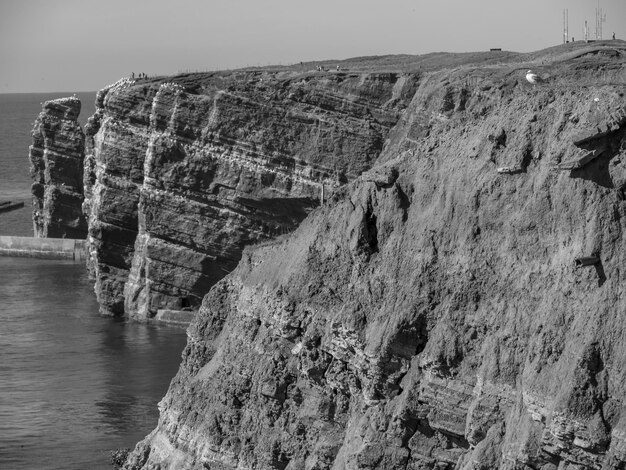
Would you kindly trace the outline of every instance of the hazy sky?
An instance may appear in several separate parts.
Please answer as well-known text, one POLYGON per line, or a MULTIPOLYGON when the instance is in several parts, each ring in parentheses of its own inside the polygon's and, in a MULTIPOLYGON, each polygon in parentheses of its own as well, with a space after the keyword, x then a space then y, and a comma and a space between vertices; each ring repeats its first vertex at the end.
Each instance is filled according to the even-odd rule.
POLYGON ((310 60, 341 59, 358 56, 407 53, 416 54, 440 51, 456 52, 486 50, 493 47, 522 52, 532 51, 562 43, 563 8, 569 9, 569 35, 581 40, 584 20, 588 20, 591 34, 595 34, 595 9, 599 4, 606 14, 603 38, 610 38, 614 31, 618 38, 626 38, 626 0, 422 0, 68 0, 0 0, 0 92, 69 91, 93 91, 132 73, 174 74, 180 71, 211 70, 252 65, 287 64, 310 60))

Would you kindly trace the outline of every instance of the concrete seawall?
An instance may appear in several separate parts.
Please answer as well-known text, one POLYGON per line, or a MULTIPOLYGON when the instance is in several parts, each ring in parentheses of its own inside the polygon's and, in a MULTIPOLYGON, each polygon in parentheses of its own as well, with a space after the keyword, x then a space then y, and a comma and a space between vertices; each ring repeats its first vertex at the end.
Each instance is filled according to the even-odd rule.
POLYGON ((156 315, 153 320, 159 323, 163 323, 175 326, 177 325, 182 327, 186 327, 190 324, 197 312, 195 311, 172 310, 166 309, 159 309, 156 315))
POLYGON ((0 236, 0 256, 28 257, 46 259, 63 259, 79 261, 86 259, 86 240, 68 239, 42 238, 7 236, 0 236))

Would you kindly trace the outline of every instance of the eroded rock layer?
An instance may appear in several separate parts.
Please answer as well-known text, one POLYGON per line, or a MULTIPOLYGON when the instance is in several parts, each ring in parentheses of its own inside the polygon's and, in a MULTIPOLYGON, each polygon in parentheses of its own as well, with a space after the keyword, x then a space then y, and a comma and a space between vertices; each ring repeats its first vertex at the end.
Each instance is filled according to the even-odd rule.
POLYGON ((212 287, 191 327, 180 370, 160 406, 159 426, 135 449, 126 468, 283 469, 620 469, 626 466, 626 302, 624 298, 626 251, 626 49, 622 42, 551 50, 494 67, 463 67, 424 73, 414 97, 376 165, 332 196, 288 237, 247 249, 235 271, 212 287), (537 88, 523 80, 527 68, 542 63, 539 72, 548 82, 537 88))
POLYGON ((96 113, 87 125, 86 190, 85 209, 89 216, 90 265, 96 280, 96 291, 103 313, 141 318, 153 317, 159 309, 197 309, 209 288, 237 265, 244 246, 291 231, 321 199, 371 166, 380 153, 390 128, 395 124, 415 91, 416 75, 397 73, 318 73, 287 70, 185 75, 163 80, 123 80, 99 92, 96 113))
POLYGON ((83 190, 84 134, 77 119, 81 109, 81 103, 77 98, 71 97, 52 100, 43 103, 42 110, 35 122, 32 132, 33 143, 30 147, 29 155, 31 175, 34 181, 32 186, 33 202, 33 224, 35 236, 45 238, 69 238, 82 239, 86 238, 87 228, 86 220, 82 212, 83 190))

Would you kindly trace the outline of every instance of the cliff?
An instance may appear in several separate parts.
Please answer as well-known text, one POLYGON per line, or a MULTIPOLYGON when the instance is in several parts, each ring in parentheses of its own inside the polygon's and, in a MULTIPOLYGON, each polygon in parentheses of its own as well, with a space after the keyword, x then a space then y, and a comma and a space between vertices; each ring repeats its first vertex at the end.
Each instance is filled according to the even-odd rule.
POLYGON ((334 189, 361 174, 379 155, 385 139, 415 91, 415 75, 399 73, 352 72, 324 73, 296 68, 182 75, 165 79, 121 80, 97 93, 96 112, 86 127, 85 211, 89 218, 90 264, 102 313, 144 319, 153 317, 159 309, 197 309, 208 289, 238 264, 244 246, 291 231, 334 189))
MULTIPOLYGON (((413 76, 418 81, 409 105, 388 134, 388 141, 373 167, 335 191, 290 234, 246 249, 237 268, 211 288, 190 328, 181 366, 161 404, 159 425, 133 452, 125 468, 284 469, 618 469, 626 467, 626 333, 624 288, 626 252, 626 44, 616 41, 590 45, 572 44, 530 54, 501 56, 494 62, 477 56, 428 56, 413 76), (523 78, 531 66, 547 83, 534 87, 523 78)), ((190 110, 196 97, 179 98, 168 89, 155 100, 143 180, 139 162, 125 168, 138 184, 132 188, 139 201, 137 250, 146 250, 155 235, 164 246, 181 225, 179 199, 174 197, 175 181, 197 181, 200 167, 186 143, 175 145, 159 129, 195 138, 194 129, 177 125, 176 112, 158 113, 162 100, 168 99, 167 108, 190 110), (157 201, 165 210, 156 218, 157 201)), ((241 166, 242 139, 219 139, 220 155, 241 166)), ((299 182, 306 199, 318 202, 312 181, 332 177, 330 172, 299 182)), ((266 92, 288 97, 296 82, 277 82, 266 92)), ((346 175, 355 176, 369 164, 365 158, 355 167, 341 166, 346 175)), ((229 93, 216 93, 200 100, 231 100, 229 93)), ((393 126, 391 119, 371 121, 372 126, 393 126)), ((135 266, 129 266, 130 278, 141 279, 135 266)), ((214 119, 226 119, 218 106, 214 119)), ((195 249, 194 239, 189 235, 187 247, 195 249)), ((127 112, 127 122, 140 118, 127 112)), ((186 187, 204 188, 199 181, 186 187)))
POLYGON ((43 103, 42 110, 35 122, 32 132, 33 143, 30 147, 29 154, 31 175, 34 181, 32 186, 33 202, 33 223, 35 236, 45 238, 69 238, 82 239, 86 238, 87 224, 81 208, 83 200, 83 178, 84 134, 77 119, 81 109, 81 102, 76 98, 61 98, 43 103))

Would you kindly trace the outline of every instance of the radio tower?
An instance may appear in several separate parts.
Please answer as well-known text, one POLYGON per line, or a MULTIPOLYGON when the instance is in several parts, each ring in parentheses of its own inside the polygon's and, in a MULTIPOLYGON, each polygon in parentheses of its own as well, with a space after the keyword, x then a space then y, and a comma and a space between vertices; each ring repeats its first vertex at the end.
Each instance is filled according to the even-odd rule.
POLYGON ((569 42, 568 21, 568 9, 563 9, 563 42, 564 44, 569 42))
POLYGON ((596 26, 595 39, 598 40, 602 40, 603 38, 602 25, 606 20, 606 14, 603 14, 602 8, 599 7, 599 0, 598 1, 598 6, 596 9, 596 26))

